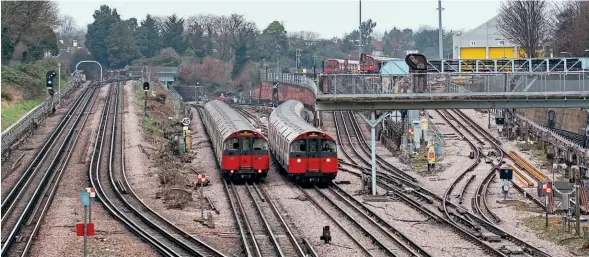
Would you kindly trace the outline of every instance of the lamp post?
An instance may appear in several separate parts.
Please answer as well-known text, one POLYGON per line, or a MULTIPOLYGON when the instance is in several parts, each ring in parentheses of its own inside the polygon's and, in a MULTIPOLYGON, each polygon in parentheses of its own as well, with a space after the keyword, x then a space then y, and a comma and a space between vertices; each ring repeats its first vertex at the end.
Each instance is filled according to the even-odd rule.
POLYGON ((503 50, 503 54, 502 58, 507 58, 505 52, 505 38, 496 38, 495 40, 499 41, 498 44, 502 46, 503 50))
POLYGON ((438 13, 439 31, 438 35, 439 45, 439 58, 442 59, 443 59, 443 39, 442 20, 442 11, 443 9, 441 4, 441 0, 438 0, 438 13))
POLYGON ((277 62, 276 67, 276 72, 277 74, 280 73, 279 57, 279 53, 280 45, 276 45, 276 58, 277 62))
POLYGON ((362 15, 361 0, 359 0, 359 54, 359 60, 361 60, 362 48, 362 15))

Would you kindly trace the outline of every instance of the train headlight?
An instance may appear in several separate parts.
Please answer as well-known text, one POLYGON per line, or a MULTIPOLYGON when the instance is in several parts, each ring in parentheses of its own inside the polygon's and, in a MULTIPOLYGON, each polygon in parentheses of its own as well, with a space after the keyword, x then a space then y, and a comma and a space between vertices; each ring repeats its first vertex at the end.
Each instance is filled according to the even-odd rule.
POLYGON ((298 160, 297 158, 297 162, 300 163, 301 161, 300 157, 298 160))
POLYGON ((229 172, 233 174, 234 172, 234 170, 232 170, 229 172))
POLYGON ((331 161, 329 157, 328 159, 327 157, 326 162, 330 162, 331 161))
POLYGON ((262 170, 258 170, 258 173, 262 173, 262 170))

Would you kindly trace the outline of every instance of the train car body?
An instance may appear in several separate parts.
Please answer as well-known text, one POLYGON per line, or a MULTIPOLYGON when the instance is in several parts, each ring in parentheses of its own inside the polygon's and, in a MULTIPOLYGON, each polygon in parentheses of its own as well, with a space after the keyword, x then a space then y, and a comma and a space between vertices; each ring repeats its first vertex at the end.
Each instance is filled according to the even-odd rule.
POLYGON ((402 60, 398 58, 383 57, 381 56, 374 56, 365 54, 361 54, 361 61, 364 63, 360 65, 360 73, 376 74, 380 73, 381 70, 384 65, 388 62, 394 60, 402 60))
POLYGON ((278 104, 288 100, 295 100, 303 103, 306 107, 315 110, 315 96, 313 92, 308 88, 303 87, 296 85, 281 84, 278 88, 277 93, 273 95, 273 84, 269 82, 262 82, 260 87, 252 90, 251 96, 252 102, 256 102, 269 103, 274 101, 278 104))
POLYGON ((352 60, 336 59, 328 59, 323 62, 323 73, 359 73, 360 69, 360 63, 361 62, 352 60))
POLYGON ((267 139, 250 124, 247 119, 223 102, 218 100, 213 100, 205 104, 203 121, 212 141, 214 152, 221 169, 223 176, 227 178, 253 178, 255 179, 266 178, 270 165, 267 139))
POLYGON ((324 183, 332 180, 336 177, 338 169, 337 147, 334 139, 330 136, 306 122, 301 116, 304 107, 302 103, 290 99, 274 109, 269 118, 269 125, 268 132, 270 149, 276 160, 284 169, 288 177, 300 182, 320 182, 324 183))

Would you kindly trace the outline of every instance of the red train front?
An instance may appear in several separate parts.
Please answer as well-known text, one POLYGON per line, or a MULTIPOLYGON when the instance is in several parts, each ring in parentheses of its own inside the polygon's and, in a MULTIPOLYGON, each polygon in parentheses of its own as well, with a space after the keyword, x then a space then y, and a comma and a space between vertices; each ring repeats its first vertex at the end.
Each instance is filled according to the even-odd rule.
POLYGON ((259 132, 254 127, 247 119, 223 102, 218 100, 213 100, 204 105, 204 110, 203 121, 211 139, 216 157, 224 177, 229 178, 247 178, 258 179, 266 177, 270 166, 268 146, 267 139, 259 132))
POLYGON ((337 173, 338 168, 336 144, 332 137, 320 131, 304 132, 292 140, 290 145, 290 149, 288 161, 288 174, 291 176, 299 176, 307 179, 311 181, 330 180, 334 179, 337 173))
POLYGON ((235 132, 227 137, 223 143, 223 147, 221 167, 222 173, 227 177, 250 178, 261 177, 265 178, 269 169, 269 157, 267 141, 261 133, 254 131, 245 130, 235 132))
POLYGON ((321 131, 305 121, 300 115, 304 108, 302 103, 293 100, 289 100, 277 107, 272 113, 269 118, 269 126, 268 131, 270 148, 276 160, 287 174, 287 176, 301 182, 320 182, 324 183, 329 182, 336 177, 338 169, 337 149, 335 141, 332 137, 321 131))

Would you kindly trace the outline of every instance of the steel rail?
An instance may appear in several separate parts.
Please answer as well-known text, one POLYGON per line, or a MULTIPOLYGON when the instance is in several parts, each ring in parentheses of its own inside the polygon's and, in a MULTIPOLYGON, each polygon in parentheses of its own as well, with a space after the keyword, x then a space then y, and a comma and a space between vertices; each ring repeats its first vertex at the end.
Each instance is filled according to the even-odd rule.
MULTIPOLYGON (((4 244, 2 244, 1 255, 4 256, 11 247, 16 235, 23 226, 23 222, 31 213, 33 206, 36 206, 38 199, 48 180, 51 175, 54 168, 63 153, 63 151, 70 142, 75 128, 79 122, 84 109, 87 107, 90 100, 89 93, 89 89, 87 88, 72 108, 68 114, 67 122, 62 125, 57 136, 61 136, 65 130, 67 125, 77 110, 80 110, 79 114, 73 119, 72 124, 67 131, 67 133, 57 149, 53 158, 49 163, 39 182, 32 193, 30 200, 27 201, 22 211, 5 239, 4 244), (84 98, 86 100, 83 105, 80 106, 84 98)), ((37 167, 42 167, 41 165, 52 149, 52 147, 44 151, 40 161, 35 163, 35 171, 37 167)), ((20 202, 15 200, 11 205, 10 210, 20 202)), ((27 186, 28 187, 22 189, 17 195, 21 195, 25 190, 31 188, 27 186)), ((27 181, 26 186, 32 180, 34 176, 30 176, 27 181)), ((8 211, 3 217, 10 216, 9 214, 13 211, 8 211)), ((58 141, 54 139, 51 144, 51 146, 58 141)), ((6 226, 2 223, 2 227, 6 226)), ((21 198, 18 196, 15 199, 21 198)), ((6 221, 6 218, 1 221, 6 221)))
MULTIPOLYGON (((49 208, 52 203, 63 174, 69 163, 70 158, 79 139, 82 133, 81 133, 87 122, 90 116, 92 110, 98 98, 96 97, 92 97, 92 102, 80 126, 80 129, 77 130, 73 141, 69 146, 65 152, 65 158, 60 164, 57 170, 58 172, 53 174, 50 180, 52 182, 52 186, 45 189, 43 195, 47 198, 39 216, 35 221, 35 225, 32 231, 29 235, 25 246, 22 252, 21 257, 28 256, 28 253, 30 250, 35 237, 49 208), (50 193, 47 196, 47 191, 50 193)), ((26 225, 28 226, 32 223, 34 215, 32 215, 26 225)), ((36 214, 38 210, 38 208, 42 205, 38 204, 33 213, 36 214)), ((92 92, 96 91, 95 87, 92 92)))

